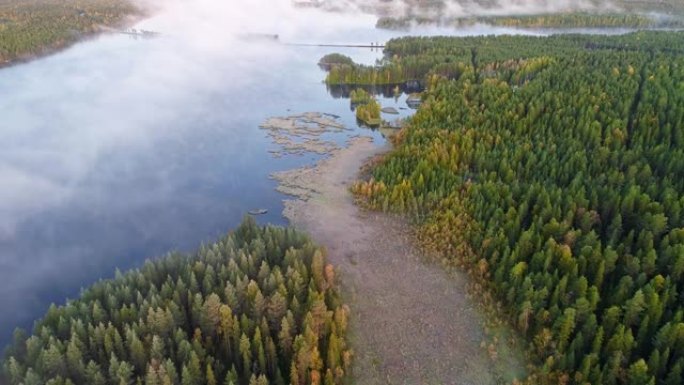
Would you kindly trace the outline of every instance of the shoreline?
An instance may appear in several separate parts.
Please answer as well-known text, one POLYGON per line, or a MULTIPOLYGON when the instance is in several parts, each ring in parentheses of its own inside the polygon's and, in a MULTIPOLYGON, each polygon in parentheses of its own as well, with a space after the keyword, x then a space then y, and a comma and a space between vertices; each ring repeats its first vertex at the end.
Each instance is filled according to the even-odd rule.
POLYGON ((120 29, 125 28, 129 28, 150 17, 150 15, 142 14, 140 15, 129 15, 124 18, 120 24, 109 26, 98 26, 98 30, 94 31, 80 33, 74 40, 58 44, 46 45, 35 49, 42 51, 38 53, 26 54, 5 61, 0 63, 0 70, 10 68, 45 58, 62 52, 78 44, 94 40, 99 37, 113 32, 107 30, 107 28, 120 29))
POLYGON ((346 146, 330 151, 329 156, 310 166, 275 173, 271 176, 279 182, 278 191, 293 197, 284 201, 285 208, 283 214, 295 228, 305 231, 318 243, 327 247, 328 259, 339 272, 343 296, 351 308, 350 343, 355 355, 352 379, 356 384, 405 384, 428 383, 489 385, 524 377, 524 363, 518 350, 486 333, 487 320, 477 301, 469 295, 467 275, 457 272, 450 272, 424 255, 416 246, 410 225, 400 217, 378 212, 366 211, 355 204, 348 187, 358 178, 361 168, 370 160, 391 150, 391 144, 379 146, 370 137, 357 136, 349 139, 346 146), (492 357, 492 343, 496 350, 492 357))

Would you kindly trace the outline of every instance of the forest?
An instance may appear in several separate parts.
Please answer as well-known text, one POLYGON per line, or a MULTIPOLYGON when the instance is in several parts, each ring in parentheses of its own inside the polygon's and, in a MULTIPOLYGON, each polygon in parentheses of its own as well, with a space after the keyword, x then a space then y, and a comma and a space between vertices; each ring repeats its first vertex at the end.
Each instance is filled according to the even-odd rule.
POLYGON ((681 16, 656 16, 648 14, 618 13, 555 13, 553 14, 541 14, 510 16, 486 16, 447 18, 420 17, 422 16, 397 18, 391 17, 382 17, 377 20, 376 27, 381 29, 400 30, 408 29, 414 25, 430 25, 437 24, 443 27, 463 28, 480 24, 505 27, 526 28, 683 28, 684 20, 681 16))
POLYGON ((67 0, 63 1, 41 0, 0 0, 0 66, 7 63, 44 54, 69 45, 76 42, 86 36, 99 31, 102 26, 116 27, 122 25, 129 16, 139 15, 140 11, 127 0, 67 0))
POLYGON ((203 246, 193 255, 174 254, 147 262, 140 269, 124 273, 117 272, 115 278, 102 281, 83 291, 78 299, 61 306, 52 305, 30 335, 18 329, 3 362, 4 374, 11 385, 107 384, 126 385, 132 384, 159 385, 175 384, 194 385, 341 384, 350 366, 352 352, 347 346, 346 334, 349 310, 340 300, 333 267, 326 263, 325 253, 304 235, 290 228, 260 227, 249 217, 238 228, 213 244, 203 246))
POLYGON ((426 83, 422 107, 394 140, 395 148, 375 164, 368 179, 357 182, 352 189, 361 203, 373 209, 405 214, 414 221, 418 238, 425 249, 468 272, 484 304, 493 308, 528 341, 529 358, 536 368, 525 381, 529 384, 677 385, 684 377, 684 178, 684 33, 640 32, 617 37, 569 35, 548 37, 402 38, 387 43, 387 58, 377 73, 405 70, 404 63, 421 63, 421 71, 412 74, 426 83), (433 53, 448 65, 461 70, 444 75, 429 66, 433 53))
POLYGON ((557 35, 546 37, 532 37, 505 35, 494 38, 477 36, 473 37, 464 37, 456 41, 448 37, 417 37, 389 40, 385 46, 385 56, 374 65, 367 65, 344 62, 328 66, 325 82, 329 86, 400 86, 405 87, 415 84, 425 87, 430 78, 457 79, 477 65, 479 61, 485 61, 483 68, 488 75, 495 68, 486 68, 488 64, 494 65, 498 62, 525 58, 565 56, 574 52, 597 50, 661 52, 676 54, 684 54, 684 42, 677 39, 682 34, 661 31, 637 33, 615 36, 591 36, 579 34, 557 35), (490 46, 495 42, 496 46, 490 46))

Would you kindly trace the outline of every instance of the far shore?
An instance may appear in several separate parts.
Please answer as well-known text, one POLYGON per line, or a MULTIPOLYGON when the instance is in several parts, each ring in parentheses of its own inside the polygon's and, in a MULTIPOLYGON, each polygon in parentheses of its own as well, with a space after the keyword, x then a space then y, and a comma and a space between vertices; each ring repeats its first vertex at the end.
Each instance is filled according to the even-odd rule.
POLYGON ((63 51, 77 44, 91 40, 108 33, 116 33, 111 30, 131 28, 141 21, 150 16, 142 15, 139 16, 129 15, 123 23, 112 26, 100 26, 97 30, 87 32, 79 33, 77 37, 71 41, 60 43, 62 44, 52 44, 37 48, 41 52, 28 53, 0 62, 0 70, 27 63, 53 55, 63 51))

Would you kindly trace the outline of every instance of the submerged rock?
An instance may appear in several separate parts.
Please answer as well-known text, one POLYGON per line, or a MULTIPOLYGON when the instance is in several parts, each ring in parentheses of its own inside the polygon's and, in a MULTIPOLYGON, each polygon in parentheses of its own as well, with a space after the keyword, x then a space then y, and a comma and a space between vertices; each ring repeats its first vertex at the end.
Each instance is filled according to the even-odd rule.
POLYGON ((358 117, 357 116, 357 120, 369 127, 377 127, 381 125, 382 123, 382 119, 380 118, 370 118, 362 119, 358 117))
POLYGON ((398 110, 396 108, 392 107, 385 107, 381 109, 382 112, 388 114, 399 114, 398 110))
POLYGON ((408 96, 406 100, 406 104, 411 108, 413 109, 417 109, 420 105, 422 101, 421 100, 421 95, 418 93, 413 93, 408 96))
POLYGON ((257 209, 248 211, 248 214, 253 215, 262 215, 267 213, 269 211, 266 209, 260 208, 262 209, 257 209))

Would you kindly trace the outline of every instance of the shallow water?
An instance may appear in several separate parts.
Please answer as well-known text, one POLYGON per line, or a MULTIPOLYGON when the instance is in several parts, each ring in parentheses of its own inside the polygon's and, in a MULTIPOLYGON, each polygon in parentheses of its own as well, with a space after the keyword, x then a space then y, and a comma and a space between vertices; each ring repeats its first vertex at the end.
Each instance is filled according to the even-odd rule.
MULTIPOLYGON (((53 302, 60 303, 97 279, 112 277, 116 268, 123 270, 138 266, 147 258, 162 255, 170 250, 188 251, 215 239, 237 224, 249 209, 268 208, 268 214, 258 217, 259 222, 287 223, 281 216, 283 196, 274 191, 275 183, 268 177, 271 172, 295 167, 316 160, 317 156, 273 158, 267 151, 275 147, 258 125, 268 117, 315 111, 335 114, 353 130, 332 137, 340 143, 358 132, 371 135, 381 144, 381 134, 357 126, 347 99, 331 97, 322 81, 325 75, 315 63, 326 53, 342 52, 361 62, 371 64, 382 54, 363 48, 300 47, 265 41, 244 42, 227 36, 196 40, 196 30, 170 30, 162 17, 143 22, 140 27, 163 32, 159 39, 141 40, 118 34, 103 35, 46 58, 0 70, 0 310, 0 345, 7 342, 14 327, 28 327, 53 302)), ((307 9, 295 22, 312 28, 288 28, 286 24, 276 25, 267 33, 280 33, 280 43, 379 43, 406 33, 374 30, 375 18, 351 16, 337 22, 321 23, 322 14, 307 9)), ((511 33, 511 29, 476 26, 462 31, 426 29, 412 33, 466 35, 511 33)), ((380 98, 383 106, 405 107, 405 95, 398 99, 380 98)), ((401 109, 403 117, 412 111, 401 109)))

